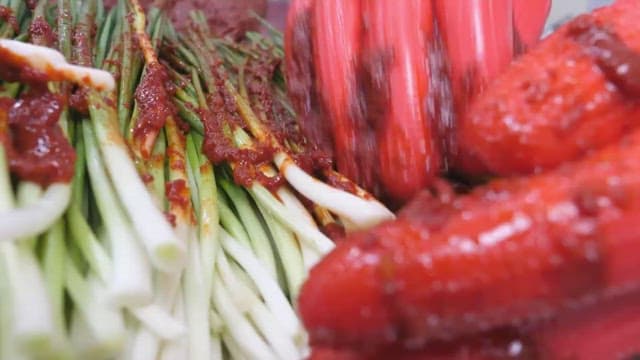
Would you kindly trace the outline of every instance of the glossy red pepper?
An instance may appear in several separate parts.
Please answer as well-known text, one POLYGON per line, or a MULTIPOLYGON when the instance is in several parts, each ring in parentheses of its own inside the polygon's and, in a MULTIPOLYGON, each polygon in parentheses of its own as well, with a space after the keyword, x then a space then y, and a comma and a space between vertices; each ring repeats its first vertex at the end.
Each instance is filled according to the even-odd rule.
POLYGON ((338 170, 389 203, 399 205, 430 184, 442 169, 447 155, 449 163, 457 161, 456 119, 462 116, 470 100, 484 89, 488 82, 506 68, 516 53, 516 49, 535 43, 549 8, 548 0, 526 3, 510 0, 432 0, 392 2, 380 1, 294 0, 290 8, 285 43, 289 91, 299 115, 299 121, 309 140, 328 153, 332 153, 338 170))
POLYGON ((513 8, 515 47, 517 53, 522 53, 537 43, 541 35, 551 7, 551 0, 513 0, 513 8))
MULTIPOLYGON (((440 170, 440 152, 436 144, 432 118, 427 107, 430 71, 427 60, 434 34, 434 25, 431 1, 417 0, 396 1, 392 0, 364 1, 365 22, 372 24, 366 31, 366 50, 361 54, 360 81, 359 86, 362 93, 366 120, 375 131, 375 141, 371 139, 371 152, 377 154, 379 181, 382 188, 382 195, 394 201, 406 202, 416 193, 431 183, 440 170)), ((360 137, 367 135, 359 133, 360 137)))

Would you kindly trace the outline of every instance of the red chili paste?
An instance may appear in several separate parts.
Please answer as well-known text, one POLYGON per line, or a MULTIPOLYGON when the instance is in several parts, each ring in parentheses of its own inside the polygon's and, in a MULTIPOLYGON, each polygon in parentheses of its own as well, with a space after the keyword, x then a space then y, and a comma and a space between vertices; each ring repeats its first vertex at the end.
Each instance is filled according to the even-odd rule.
POLYGON ((0 103, 0 110, 5 116, 0 116, 0 121, 4 120, 8 126, 8 133, 3 142, 9 159, 10 171, 20 179, 35 182, 43 186, 58 182, 68 183, 72 180, 76 155, 73 148, 64 135, 58 123, 63 106, 63 102, 60 97, 47 91, 45 87, 32 87, 15 102, 11 99, 3 99, 0 103))
POLYGON ((0 45, 0 79, 13 82, 17 81, 26 83, 30 85, 29 90, 23 93, 18 100, 4 98, 0 102, 0 125, 1 141, 8 156, 11 173, 23 180, 32 181, 44 186, 57 182, 70 182, 73 176, 76 156, 73 148, 64 135, 58 123, 64 104, 64 99, 48 91, 45 84, 51 80, 62 80, 62 75, 55 72, 45 73, 30 68, 24 58, 15 55, 7 49, 0 45))
POLYGON ((11 8, 4 6, 0 5, 0 19, 4 21, 10 25, 15 33, 18 33, 20 29, 19 30, 19 25, 15 16, 11 8))
POLYGON ((167 118, 172 117, 176 118, 176 109, 172 101, 172 97, 169 90, 170 79, 164 67, 158 63, 153 63, 148 66, 142 79, 135 92, 135 97, 139 110, 139 117, 133 132, 134 137, 140 139, 145 138, 153 134, 157 134, 163 127, 167 118))
POLYGON ((33 44, 50 47, 53 47, 55 44, 57 39, 56 35, 48 22, 41 16, 34 19, 29 27, 29 33, 30 39, 33 44))

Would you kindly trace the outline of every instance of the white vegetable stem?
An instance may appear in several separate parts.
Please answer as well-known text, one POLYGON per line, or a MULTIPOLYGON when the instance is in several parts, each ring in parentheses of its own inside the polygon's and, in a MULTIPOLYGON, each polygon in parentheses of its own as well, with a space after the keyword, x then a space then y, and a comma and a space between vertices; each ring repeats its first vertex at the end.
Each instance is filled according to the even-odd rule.
POLYGON ((209 323, 210 295, 204 276, 205 272, 212 272, 213 268, 204 268, 201 259, 200 245, 196 239, 191 239, 189 246, 189 259, 183 281, 185 313, 188 330, 188 346, 189 350, 188 359, 209 359, 211 355, 209 323))
MULTIPOLYGON (((301 202, 292 192, 289 188, 282 186, 276 193, 287 210, 291 212, 300 214, 300 219, 306 219, 309 225, 315 229, 318 229, 314 219, 301 202)), ((302 255, 305 270, 308 272, 317 262, 319 262, 323 255, 318 251, 310 246, 308 242, 300 241, 300 248, 302 255)))
POLYGON ((225 287, 219 279, 214 279, 213 286, 213 302, 221 317, 227 325, 229 334, 237 343, 240 351, 246 358, 253 359, 276 359, 275 355, 269 347, 259 336, 255 331, 250 323, 234 304, 231 300, 231 296, 225 287))
POLYGON ((260 294, 269 308, 275 315, 287 335, 296 336, 302 331, 302 327, 293 309, 276 282, 265 270, 264 267, 254 255, 229 235, 226 231, 221 230, 221 242, 224 249, 246 272, 252 280, 257 288, 260 294))
POLYGON ((49 75, 56 80, 65 80, 73 82, 80 85, 90 86, 98 90, 105 90, 110 91, 115 88, 115 81, 113 77, 109 72, 101 70, 69 64, 60 52, 50 48, 19 41, 6 39, 0 39, 0 48, 9 51, 22 62, 34 69, 49 75))
POLYGON ((306 276, 303 259, 301 251, 300 244, 291 230, 284 226, 280 221, 265 210, 261 204, 258 204, 258 207, 264 215, 264 219, 268 228, 271 233, 275 247, 282 266, 288 294, 291 299, 296 299, 300 288, 306 276))
MULTIPOLYGON (((226 89, 233 95, 240 113, 254 136, 262 141, 266 141, 276 148, 281 149, 275 155, 273 160, 290 185, 301 194, 317 204, 341 216, 353 229, 366 229, 383 221, 393 219, 395 214, 371 196, 370 200, 330 186, 314 178, 302 170, 288 154, 283 150, 282 146, 270 133, 266 132, 245 98, 239 95, 228 79, 225 84, 226 89)), ((251 142, 241 128, 234 132, 234 136, 237 143, 247 144, 251 142)))
POLYGON ((153 304, 138 308, 131 308, 129 309, 136 318, 153 334, 161 339, 168 340, 175 339, 182 336, 186 333, 186 329, 183 323, 172 317, 170 313, 163 307, 157 304, 153 304))
POLYGON ((312 177, 303 170, 284 152, 280 152, 274 156, 274 161, 290 185, 307 198, 317 204, 328 209, 348 221, 354 228, 351 230, 364 229, 369 228, 381 222, 394 219, 394 214, 378 201, 373 198, 369 199, 365 199, 350 193, 330 186, 312 177))
MULTIPOLYGON (((190 342, 191 336, 187 337, 182 337, 168 342, 164 344, 159 360, 195 359, 208 359, 210 353, 197 353, 196 350, 202 350, 201 346, 198 349, 190 348, 190 342)), ((185 304, 182 296, 178 296, 174 307, 173 316, 180 321, 185 321, 185 304)), ((207 337, 206 339, 207 347, 210 345, 207 337)), ((205 319, 202 320, 209 320, 205 313, 205 319)))
POLYGON ((79 311, 83 321, 86 325, 90 333, 84 336, 90 336, 92 340, 84 350, 92 354, 92 358, 109 358, 121 351, 125 343, 126 333, 123 315, 119 309, 109 304, 105 301, 106 290, 102 286, 97 278, 90 277, 85 280, 72 263, 67 262, 66 282, 66 286, 75 306, 79 311))
POLYGON ((12 311, 12 335, 19 348, 29 355, 42 355, 51 350, 54 345, 53 341, 56 332, 53 317, 53 310, 41 272, 32 254, 9 243, 0 244, 0 250, 3 256, 6 274, 9 284, 9 301, 12 311))
MULTIPOLYGON (((2 256, 4 277, 7 283, 2 306, 9 310, 2 316, 7 316, 7 329, 1 329, 10 332, 2 337, 15 344, 4 344, 3 346, 15 346, 31 356, 41 355, 50 350, 56 333, 53 315, 53 309, 47 291, 44 279, 34 254, 26 244, 17 245, 11 242, 0 243, 0 255, 2 256)), ((3 147, 0 144, 0 210, 10 209, 14 204, 6 159, 3 147)))
POLYGON ((160 210, 155 205, 152 197, 147 190, 130 157, 123 139, 118 130, 117 117, 113 108, 107 105, 103 99, 93 91, 89 96, 91 117, 105 162, 106 167, 121 201, 144 245, 154 266, 163 272, 178 272, 183 268, 186 258, 186 252, 185 245, 179 241, 168 221, 160 210))
POLYGON ((298 334, 290 334, 283 328, 280 320, 260 299, 256 293, 247 287, 252 284, 234 279, 234 275, 240 278, 244 276, 244 271, 240 268, 236 266, 231 266, 227 262, 225 257, 220 262, 220 272, 223 273, 223 280, 229 289, 232 299, 240 297, 250 305, 245 308, 238 310, 246 312, 257 329, 267 341, 279 359, 284 360, 288 359, 293 360, 300 359, 301 355, 299 350, 296 346, 296 339, 298 334), (228 285, 233 281, 233 286, 228 285))
POLYGON ((288 209, 284 204, 274 197, 268 189, 258 183, 254 183, 249 190, 258 203, 262 205, 265 209, 283 224, 298 235, 299 239, 306 242, 312 247, 322 254, 326 254, 334 248, 335 244, 314 225, 310 224, 305 216, 295 211, 288 209))
POLYGON ((131 341, 130 348, 127 352, 120 360, 157 360, 158 353, 160 346, 160 339, 146 328, 140 327, 137 332, 135 332, 131 341))
POLYGON ((36 236, 44 232, 54 224, 64 212, 70 202, 71 194, 71 188, 70 184, 55 183, 48 187, 41 198, 36 202, 19 208, 11 209, 0 209, 0 241, 5 241, 27 237, 36 236))
POLYGON ((89 124, 84 124, 82 128, 86 147, 86 160, 90 180, 105 227, 109 241, 113 263, 111 275, 109 282, 109 296, 112 302, 121 306, 139 306, 149 304, 153 298, 151 268, 143 249, 129 223, 124 212, 121 208, 112 185, 109 180, 100 157, 95 138, 89 124))
MULTIPOLYGON (((299 349, 297 347, 297 335, 289 333, 285 330, 277 315, 273 313, 254 290, 252 280, 246 278, 246 274, 244 270, 233 263, 228 262, 225 255, 221 255, 218 260, 218 268, 221 280, 225 287, 229 292, 230 299, 234 302, 235 308, 249 318, 257 331, 254 336, 261 336, 268 344, 278 359, 297 359, 301 358, 299 349)), ((247 351, 243 349, 245 342, 241 339, 236 339, 232 336, 231 340, 236 340, 240 350, 246 353, 247 351)), ((221 315, 223 319, 226 314, 221 310, 221 315)), ((227 324, 227 328, 232 327, 227 324)))

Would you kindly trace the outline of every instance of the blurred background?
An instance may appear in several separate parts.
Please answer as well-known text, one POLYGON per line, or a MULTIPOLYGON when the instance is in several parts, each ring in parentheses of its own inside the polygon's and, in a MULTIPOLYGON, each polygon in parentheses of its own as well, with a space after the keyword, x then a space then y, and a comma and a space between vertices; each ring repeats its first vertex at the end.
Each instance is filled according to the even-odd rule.
POLYGON ((588 11, 592 9, 612 3, 614 0, 553 0, 551 12, 547 24, 546 31, 549 32, 569 19, 574 17, 579 14, 588 11))
MULTIPOLYGON (((554 0, 551 12, 547 26, 547 31, 550 31, 568 19, 594 8, 612 3, 614 0, 554 0)), ((289 0, 268 0, 267 18, 280 29, 284 29, 286 16, 289 0)))
POLYGON ((280 29, 284 29, 286 16, 289 0, 268 0, 267 19, 273 24, 280 29))

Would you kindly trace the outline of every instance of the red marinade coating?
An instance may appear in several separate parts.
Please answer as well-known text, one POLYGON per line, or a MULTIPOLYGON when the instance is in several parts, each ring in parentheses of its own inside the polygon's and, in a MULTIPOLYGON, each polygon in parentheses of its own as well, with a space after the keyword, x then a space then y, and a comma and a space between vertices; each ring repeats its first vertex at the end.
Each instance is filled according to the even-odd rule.
POLYGON ((57 74, 53 72, 47 73, 41 72, 29 67, 24 58, 17 56, 12 52, 0 45, 0 79, 11 82, 23 82, 31 84, 41 84, 49 80, 61 80, 60 74, 57 74))
POLYGON ((11 105, 12 100, 6 99, 2 100, 2 108, 0 112, 5 114, 6 123, 8 127, 8 143, 4 144, 9 156, 10 171, 22 180, 32 181, 44 186, 59 182, 69 183, 73 177, 76 155, 73 148, 64 135, 58 123, 63 105, 62 99, 57 95, 53 94, 42 88, 32 88, 11 105))
POLYGON ((34 18, 29 27, 29 31, 30 41, 36 45, 52 47, 56 43, 57 39, 56 35, 53 30, 50 24, 41 16, 34 18))
POLYGON ((313 270, 299 297, 300 310, 313 344, 329 346, 371 346, 398 343, 417 347, 427 341, 458 338, 498 327, 533 323, 554 315, 570 306, 579 306, 612 293, 629 291, 640 286, 636 270, 640 255, 640 151, 640 131, 578 162, 566 165, 550 173, 526 178, 499 180, 446 203, 427 197, 421 197, 395 221, 383 224, 371 230, 349 236, 313 270), (624 220, 626 236, 621 236, 617 225, 624 220))
POLYGON ((636 97, 640 87, 634 75, 640 70, 640 36, 638 36, 640 8, 637 3, 619 1, 613 5, 576 19, 557 31, 517 60, 507 69, 491 82, 491 86, 476 98, 458 124, 458 137, 460 161, 456 166, 468 174, 489 173, 501 175, 527 174, 553 168, 567 161, 578 159, 593 150, 614 142, 636 125, 635 119, 640 115, 640 106, 636 97))
POLYGON ((313 349, 310 360, 384 360, 388 359, 405 360, 517 360, 560 359, 631 359, 640 352, 640 344, 637 340, 640 335, 640 291, 593 304, 586 308, 570 309, 552 320, 534 327, 528 326, 484 333, 474 337, 458 339, 452 342, 430 343, 419 349, 409 349, 395 344, 389 347, 358 350, 354 349, 319 347, 313 349))
POLYGON ((231 130, 235 126, 240 126, 235 102, 225 89, 223 79, 218 79, 217 90, 208 95, 209 110, 200 110, 200 115, 203 121, 205 134, 202 150, 209 160, 216 164, 227 162, 233 165, 233 175, 235 183, 245 186, 251 186, 255 180, 273 191, 283 184, 284 180, 280 174, 270 177, 265 175, 260 169, 262 165, 272 161, 275 149, 259 143, 254 149, 236 147, 226 132, 231 130))
POLYGON ((16 18, 14 13, 13 13, 12 9, 6 6, 0 5, 0 19, 9 24, 12 28, 15 33, 18 33, 20 29, 19 30, 19 25, 16 18))
MULTIPOLYGON (((267 0, 186 0, 172 1, 140 0, 141 5, 148 9, 152 6, 160 6, 168 15, 178 30, 183 30, 188 29, 191 22, 190 13, 195 10, 199 10, 203 12, 210 26, 216 35, 223 36, 230 36, 233 38, 238 39, 242 37, 246 31, 257 31, 260 27, 260 23, 256 18, 252 16, 252 11, 264 18, 267 10, 267 0)), ((105 6, 110 7, 114 6, 118 2, 115 0, 104 0, 105 6)))
POLYGON ((159 132, 168 117, 175 117, 176 111, 169 89, 170 87, 170 81, 165 68, 159 63, 153 63, 148 65, 140 83, 136 89, 135 94, 135 99, 139 109, 139 116, 133 132, 134 137, 138 140, 142 141, 149 136, 153 136, 159 132))

